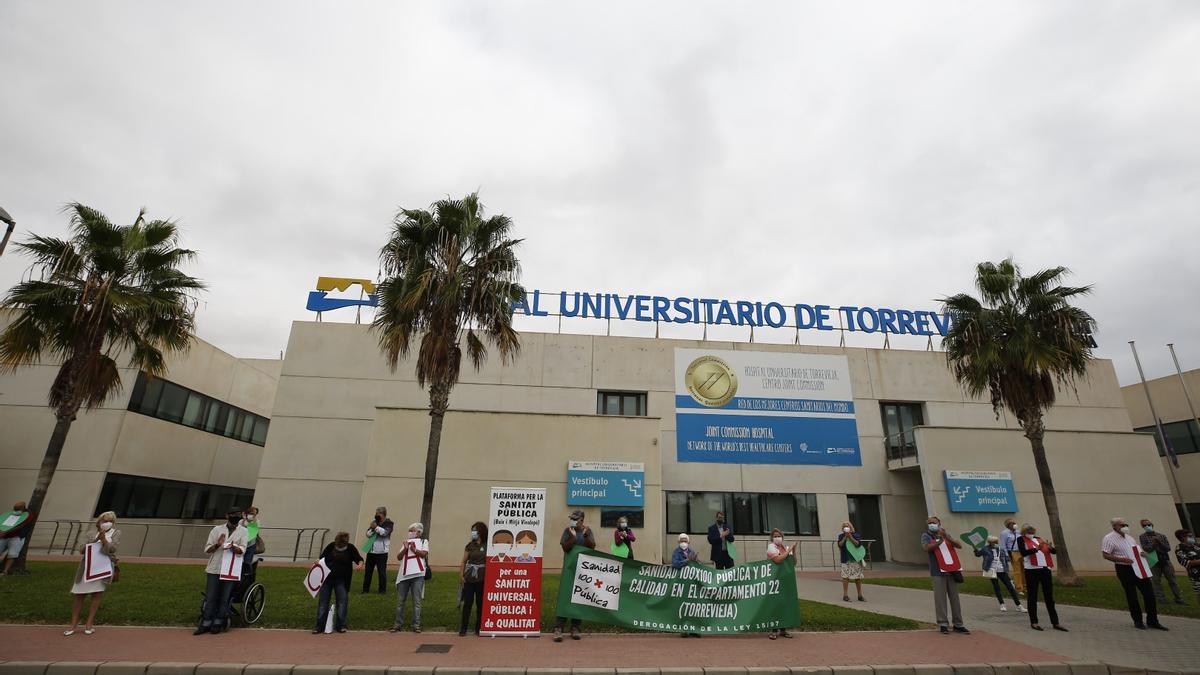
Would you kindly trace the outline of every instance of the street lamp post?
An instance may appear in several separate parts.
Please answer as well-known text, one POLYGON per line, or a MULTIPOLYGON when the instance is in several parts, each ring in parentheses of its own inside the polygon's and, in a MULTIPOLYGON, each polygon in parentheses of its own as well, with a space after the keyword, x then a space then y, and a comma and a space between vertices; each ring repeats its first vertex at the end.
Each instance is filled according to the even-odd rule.
POLYGON ((3 255, 4 251, 11 236, 15 228, 15 220, 0 206, 0 220, 6 224, 6 230, 2 240, 0 240, 0 255, 3 255))

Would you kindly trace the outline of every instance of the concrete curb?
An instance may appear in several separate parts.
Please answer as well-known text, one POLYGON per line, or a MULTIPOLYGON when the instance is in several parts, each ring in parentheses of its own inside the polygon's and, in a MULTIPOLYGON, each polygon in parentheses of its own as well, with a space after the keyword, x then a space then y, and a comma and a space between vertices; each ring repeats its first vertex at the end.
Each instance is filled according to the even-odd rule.
POLYGON ((0 665, 0 675, 1035 675, 1200 675, 1200 671, 1165 671, 1136 669, 1097 662, 1015 662, 999 663, 829 666, 766 667, 652 668, 504 668, 449 666, 360 666, 160 662, 3 661, 0 665))

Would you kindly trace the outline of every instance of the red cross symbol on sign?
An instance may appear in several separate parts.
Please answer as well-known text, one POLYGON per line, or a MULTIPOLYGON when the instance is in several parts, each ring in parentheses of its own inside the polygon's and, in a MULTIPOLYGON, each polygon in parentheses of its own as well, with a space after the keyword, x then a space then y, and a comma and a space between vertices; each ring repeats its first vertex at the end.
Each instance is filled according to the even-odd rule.
POLYGON ((598 580, 594 582, 596 587, 598 588, 602 588, 604 583, 600 580, 598 580))

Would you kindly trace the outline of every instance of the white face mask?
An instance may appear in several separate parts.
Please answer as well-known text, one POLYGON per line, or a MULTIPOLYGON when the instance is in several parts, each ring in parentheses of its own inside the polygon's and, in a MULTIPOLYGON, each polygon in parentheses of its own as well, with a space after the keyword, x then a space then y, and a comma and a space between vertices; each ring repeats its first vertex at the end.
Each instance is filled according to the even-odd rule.
POLYGON ((474 541, 478 540, 478 532, 474 530, 473 529, 470 533, 470 541, 474 541))
POLYGON ((113 527, 113 523, 108 521, 100 523, 99 527, 101 531, 109 531, 113 527))
POLYGON ((773 537, 773 542, 777 545, 781 545, 783 542, 783 537, 779 536, 777 537, 773 537))
POLYGON ((1018 527, 1014 522, 1014 524, 1010 526, 1010 528, 1013 532, 1017 532, 1018 528, 1018 527))
POLYGON ((247 514, 245 518, 249 522, 254 522, 257 520, 257 516, 254 514, 247 514))
POLYGON ((680 549, 685 551, 687 550, 689 546, 688 542, 684 541, 679 543, 679 547, 680 549))
POLYGON ((843 532, 848 534, 849 533, 851 532, 851 528, 849 527, 843 527, 842 530, 843 532))
POLYGON ((569 527, 574 528, 578 526, 578 521, 577 521, 573 519, 569 520, 569 527))
POLYGON ((1127 525, 1123 526, 1118 530, 1123 534, 1128 535, 1130 531, 1130 527, 1127 525))
POLYGON ((516 552, 518 556, 531 557, 534 548, 534 544, 518 544, 516 547, 516 552))
POLYGON ((498 543, 494 544, 493 543, 494 553, 495 556, 507 556, 511 551, 513 545, 506 543, 498 543))
POLYGON ((412 540, 414 539, 418 539, 420 535, 418 532, 410 531, 408 533, 408 539, 412 540))

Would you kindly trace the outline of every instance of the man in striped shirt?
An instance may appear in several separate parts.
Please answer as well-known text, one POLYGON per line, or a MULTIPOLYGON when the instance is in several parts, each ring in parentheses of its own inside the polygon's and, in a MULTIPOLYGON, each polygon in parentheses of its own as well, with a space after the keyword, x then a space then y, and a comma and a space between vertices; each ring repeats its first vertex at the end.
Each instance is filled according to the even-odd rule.
POLYGON ((1169 630, 1158 622, 1156 601, 1151 579, 1151 572, 1144 558, 1146 554, 1129 534, 1130 529, 1125 518, 1111 518, 1112 531, 1102 539, 1101 551, 1104 558, 1114 563, 1116 574, 1125 592, 1127 602, 1135 628, 1144 630, 1148 627, 1164 631, 1169 630), (1145 623, 1143 623, 1142 610, 1137 598, 1139 591, 1146 605, 1145 623))

